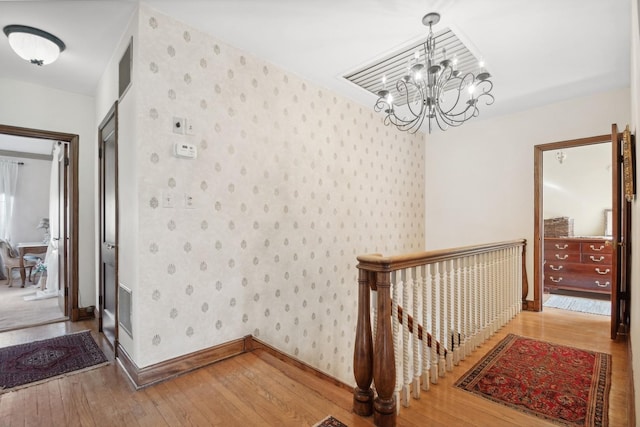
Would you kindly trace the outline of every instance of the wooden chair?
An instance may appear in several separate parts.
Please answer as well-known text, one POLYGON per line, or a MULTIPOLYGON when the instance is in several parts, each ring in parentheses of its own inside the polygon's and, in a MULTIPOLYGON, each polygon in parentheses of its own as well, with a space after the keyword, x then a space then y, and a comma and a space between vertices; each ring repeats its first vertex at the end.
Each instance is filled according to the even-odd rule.
MULTIPOLYGON (((2 258, 6 272, 8 280, 8 286, 12 288, 12 270, 21 267, 19 257, 11 255, 13 251, 8 242, 0 239, 0 255, 2 258)), ((25 268, 30 267, 30 272, 29 277, 31 277, 31 269, 37 264, 33 261, 25 259, 24 264, 25 268)), ((21 286, 24 287, 24 284, 21 286)))

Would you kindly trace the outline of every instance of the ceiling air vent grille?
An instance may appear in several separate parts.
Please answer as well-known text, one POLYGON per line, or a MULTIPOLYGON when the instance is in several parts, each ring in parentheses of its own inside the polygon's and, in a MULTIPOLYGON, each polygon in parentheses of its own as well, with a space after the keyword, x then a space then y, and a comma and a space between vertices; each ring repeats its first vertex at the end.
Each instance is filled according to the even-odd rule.
MULTIPOLYGON (((381 59, 345 76, 346 79, 377 96, 378 92, 383 88, 382 78, 386 75, 386 89, 390 91, 396 101, 400 103, 407 98, 399 95, 395 86, 397 81, 407 74, 408 65, 413 60, 415 52, 419 50, 421 60, 424 60, 424 44, 426 40, 426 35, 425 38, 403 47, 381 59)), ((437 50, 434 61, 439 64, 443 59, 442 48, 446 49, 447 59, 456 59, 456 68, 463 75, 470 72, 477 74, 480 69, 479 61, 448 27, 434 34, 437 50)), ((409 93, 409 99, 413 99, 413 93, 409 93)), ((446 90, 452 89, 452 86, 445 86, 446 90)))

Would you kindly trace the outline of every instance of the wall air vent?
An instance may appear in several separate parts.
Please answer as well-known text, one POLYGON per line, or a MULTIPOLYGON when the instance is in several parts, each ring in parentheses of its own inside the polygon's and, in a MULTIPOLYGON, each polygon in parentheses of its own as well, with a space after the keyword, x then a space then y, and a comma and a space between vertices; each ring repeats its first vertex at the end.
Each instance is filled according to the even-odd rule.
MULTIPOLYGON (((424 45, 426 37, 400 48, 393 52, 343 77, 377 96, 379 91, 383 88, 382 77, 386 76, 386 88, 393 95, 393 99, 400 105, 406 104, 406 97, 398 94, 395 83, 408 73, 408 69, 413 64, 415 51, 420 51, 420 61, 424 61, 425 49, 424 45)), ((446 49, 446 55, 448 60, 455 60, 457 70, 463 75, 469 72, 478 73, 481 68, 478 59, 460 40, 451 29, 447 28, 434 33, 437 49, 435 57, 435 63, 440 63, 443 59, 442 48, 446 49)), ((413 99, 413 93, 409 93, 409 99, 413 99)), ((444 87, 448 90, 453 88, 449 86, 444 87)))
POLYGON ((119 327, 123 330, 132 338, 132 291, 123 285, 119 283, 118 292, 118 311, 119 327))

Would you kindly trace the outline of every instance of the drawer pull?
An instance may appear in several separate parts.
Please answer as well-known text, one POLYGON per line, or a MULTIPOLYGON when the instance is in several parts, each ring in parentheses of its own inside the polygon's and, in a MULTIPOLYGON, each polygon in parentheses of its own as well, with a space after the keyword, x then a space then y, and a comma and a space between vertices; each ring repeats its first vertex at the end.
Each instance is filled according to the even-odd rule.
POLYGON ((561 248, 560 244, 555 244, 555 247, 558 249, 563 250, 568 248, 568 244, 564 244, 561 248))
POLYGON ((590 256, 590 259, 594 262, 600 262, 604 260, 605 258, 604 256, 600 256, 597 260, 594 256, 590 256))
POLYGON ((610 269, 606 269, 604 272, 599 269, 600 268, 595 268, 595 270, 598 274, 605 275, 609 273, 610 271, 610 269))
POLYGON ((554 279, 553 276, 550 276, 549 278, 552 282, 557 283, 561 282, 562 281, 562 277, 557 278, 559 279, 554 279))
POLYGON ((562 255, 562 256, 559 254, 555 254, 555 257, 560 260, 564 260, 568 258, 569 255, 567 254, 562 255))
POLYGON ((606 282, 602 284, 598 281, 595 281, 596 285, 599 287, 609 287, 610 283, 609 281, 606 282))
POLYGON ((597 249, 594 245, 590 245, 590 248, 595 251, 602 251, 605 247, 606 246, 602 245, 598 248, 597 249))
POLYGON ((561 265, 559 266, 549 265, 549 268, 555 271, 558 271, 563 269, 563 266, 561 265))

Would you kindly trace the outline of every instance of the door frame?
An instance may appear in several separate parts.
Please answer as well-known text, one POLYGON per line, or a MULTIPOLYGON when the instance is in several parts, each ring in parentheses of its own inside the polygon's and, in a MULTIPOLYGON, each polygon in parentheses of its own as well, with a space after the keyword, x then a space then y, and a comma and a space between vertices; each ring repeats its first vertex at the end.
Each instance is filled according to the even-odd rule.
MULTIPOLYGON (((99 331, 103 333, 104 288, 103 261, 104 221, 104 162, 102 150, 104 136, 103 131, 107 123, 112 119, 115 121, 114 133, 115 131, 114 149, 115 163, 114 168, 115 192, 114 196, 115 222, 115 227, 114 270, 116 286, 114 298, 115 298, 115 317, 113 349, 115 357, 118 357, 119 326, 118 285, 119 281, 118 276, 119 229, 118 218, 119 202, 118 197, 118 103, 117 100, 107 113, 101 122, 98 128, 98 168, 99 190, 98 198, 99 210, 99 229, 98 254, 99 281, 98 285, 99 305, 99 331)), ((106 340, 110 343, 109 339, 106 340)))
POLYGON ((619 292, 621 285, 621 278, 619 274, 620 255, 618 246, 621 238, 620 221, 621 210, 626 208, 621 204, 620 191, 620 142, 621 134, 617 132, 617 127, 614 123, 611 128, 613 133, 591 137, 538 145, 534 146, 534 280, 534 300, 529 302, 528 309, 536 311, 542 311, 543 277, 543 224, 542 203, 543 173, 543 155, 545 151, 558 150, 609 142, 611 143, 612 177, 611 186, 612 190, 613 232, 612 251, 613 249, 611 300, 612 307, 611 322, 611 338, 616 339, 620 319, 619 292))
POLYGON ((543 187, 543 155, 545 151, 560 150, 576 147, 592 145, 602 143, 611 142, 611 133, 592 137, 543 144, 534 146, 534 262, 533 268, 534 276, 534 300, 529 302, 528 309, 535 311, 542 311, 543 278, 542 254, 544 221, 542 209, 543 197, 542 191, 543 187))
POLYGON ((66 237, 70 242, 67 252, 68 259, 65 262, 68 268, 68 279, 66 295, 66 304, 71 321, 78 321, 80 317, 79 303, 78 296, 79 291, 78 286, 79 282, 78 277, 78 218, 79 200, 78 177, 78 167, 79 135, 45 130, 4 125, 0 124, 0 133, 15 136, 61 141, 67 143, 69 148, 69 167, 68 171, 69 187, 70 190, 67 197, 67 210, 69 229, 66 237))

